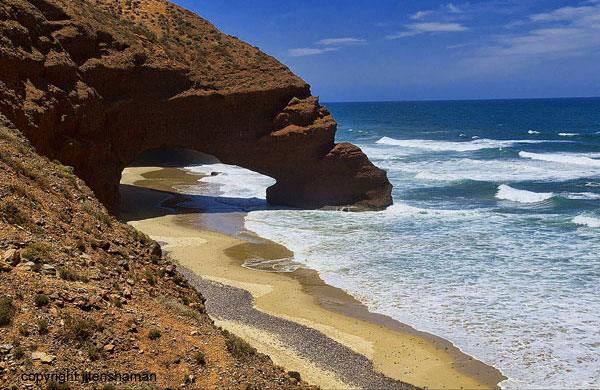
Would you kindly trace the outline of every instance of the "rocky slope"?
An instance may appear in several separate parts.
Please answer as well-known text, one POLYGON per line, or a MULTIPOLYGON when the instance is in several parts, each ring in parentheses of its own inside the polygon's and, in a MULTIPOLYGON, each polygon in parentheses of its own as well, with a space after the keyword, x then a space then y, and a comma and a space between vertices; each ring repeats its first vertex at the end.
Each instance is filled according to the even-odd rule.
POLYGON ((305 383, 300 383, 239 339, 216 328, 206 314, 202 295, 193 289, 161 253, 160 247, 141 233, 109 216, 88 187, 66 167, 38 155, 19 132, 0 124, 0 388, 5 389, 103 389, 126 388, 136 389, 215 388, 248 389, 311 388, 305 383), (81 376, 84 371, 94 374, 139 375, 136 382, 121 377, 121 383, 98 380, 85 385, 81 376), (70 384, 61 384, 61 377, 40 377, 38 385, 32 379, 34 374, 62 374, 71 372, 70 384))
POLYGON ((29 138, 40 153, 75 168, 75 173, 85 181, 110 211, 116 212, 119 198, 118 187, 121 171, 141 153, 150 149, 179 147, 192 149, 216 156, 223 162, 237 165, 274 177, 278 182, 266 191, 269 202, 312 208, 326 206, 355 205, 361 208, 381 209, 391 204, 391 186, 384 172, 373 165, 358 147, 345 143, 335 144, 336 124, 332 116, 310 93, 309 86, 273 58, 234 37, 224 35, 208 22, 188 11, 162 0, 4 0, 0 5, 0 111, 29 138))

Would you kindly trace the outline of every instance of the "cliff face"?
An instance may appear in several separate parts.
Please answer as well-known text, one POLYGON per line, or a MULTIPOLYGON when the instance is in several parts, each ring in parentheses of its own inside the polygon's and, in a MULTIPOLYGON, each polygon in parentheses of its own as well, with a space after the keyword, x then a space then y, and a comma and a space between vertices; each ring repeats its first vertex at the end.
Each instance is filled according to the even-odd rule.
POLYGON ((209 23, 188 11, 162 0, 7 0, 0 3, 0 112, 25 134, 40 153, 74 167, 77 175, 84 179, 110 211, 117 211, 119 197, 118 185, 122 170, 144 151, 160 148, 189 148, 213 155, 225 163, 238 165, 274 177, 278 182, 266 191, 269 202, 311 208, 331 205, 354 205, 369 209, 381 209, 391 204, 391 187, 384 172, 373 165, 358 147, 346 143, 334 144, 336 124, 330 113, 311 96, 309 86, 273 58, 234 37, 222 34, 209 23))

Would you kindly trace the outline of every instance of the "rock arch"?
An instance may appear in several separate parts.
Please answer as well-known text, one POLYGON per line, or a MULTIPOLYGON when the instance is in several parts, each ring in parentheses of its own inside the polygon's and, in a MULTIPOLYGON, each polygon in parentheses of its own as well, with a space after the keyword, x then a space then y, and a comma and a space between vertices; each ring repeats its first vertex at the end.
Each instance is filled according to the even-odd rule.
POLYGON ((39 152, 73 167, 111 212, 118 211, 119 197, 118 185, 122 170, 144 151, 161 148, 187 148, 213 155, 225 163, 241 166, 275 178, 278 182, 267 190, 268 202, 308 208, 348 205, 369 209, 382 209, 391 204, 391 186, 384 171, 374 166, 357 146, 334 142, 336 124, 331 114, 311 96, 309 86, 273 58, 237 39, 220 33, 209 22, 163 0, 147 0, 135 14, 150 15, 135 25, 110 12, 116 1, 101 0, 94 5, 76 0, 9 0, 0 5, 0 98, 0 112, 28 137, 39 152), (159 37, 153 26, 143 21, 152 19, 157 11, 178 33, 164 33, 159 37))

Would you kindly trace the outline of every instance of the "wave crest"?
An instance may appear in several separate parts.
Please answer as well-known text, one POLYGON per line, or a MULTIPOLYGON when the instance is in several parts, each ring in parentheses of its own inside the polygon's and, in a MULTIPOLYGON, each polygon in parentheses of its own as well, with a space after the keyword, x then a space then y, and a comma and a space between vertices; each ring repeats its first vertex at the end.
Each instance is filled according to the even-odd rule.
POLYGON ((596 167, 600 167, 600 160, 588 157, 575 154, 561 153, 547 153, 543 154, 539 153, 534 153, 521 151, 519 154, 520 157, 525 158, 544 161, 587 166, 596 167))
POLYGON ((600 226, 600 218, 596 218, 583 215, 580 215, 573 218, 572 222, 578 225, 581 225, 590 227, 595 228, 599 228, 600 226))
POLYGON ((520 143, 535 143, 548 142, 541 140, 495 140, 482 138, 471 141, 442 141, 418 139, 399 140, 388 137, 383 137, 375 143, 379 144, 409 148, 426 149, 436 151, 459 151, 457 152, 474 151, 484 149, 510 147, 520 143))
POLYGON ((544 201, 553 197, 555 195, 552 193, 538 193, 530 191, 516 189, 504 184, 499 186, 496 198, 503 200, 507 200, 520 203, 536 203, 544 201))

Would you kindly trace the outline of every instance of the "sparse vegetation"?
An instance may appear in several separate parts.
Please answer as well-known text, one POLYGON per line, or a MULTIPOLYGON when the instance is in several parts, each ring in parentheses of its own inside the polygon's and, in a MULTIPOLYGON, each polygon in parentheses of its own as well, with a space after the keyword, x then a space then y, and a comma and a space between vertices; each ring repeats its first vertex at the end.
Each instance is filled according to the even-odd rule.
POLYGON ((182 316, 187 317, 201 323, 203 319, 202 313, 187 306, 171 298, 164 298, 159 302, 166 308, 172 312, 182 316))
POLYGON ((38 307, 43 307, 48 305, 49 303, 49 298, 44 294, 36 294, 34 298, 35 305, 38 307))
POLYGON ((71 390, 71 388, 70 384, 66 382, 62 383, 54 381, 50 381, 46 387, 46 390, 71 390))
POLYGON ((12 354, 14 359, 19 360, 23 358, 25 354, 25 351, 23 347, 19 346, 15 346, 13 349, 12 354))
POLYGON ((39 333, 40 335, 44 335, 48 333, 48 321, 45 319, 41 319, 37 321, 38 334, 39 333))
POLYGON ((29 259, 33 261, 42 261, 46 260, 53 255, 54 249, 49 245, 41 241, 37 241, 32 243, 27 246, 23 252, 22 257, 29 259))
POLYGON ((112 226, 112 218, 106 213, 91 202, 91 201, 85 200, 83 206, 84 210, 90 215, 94 217, 108 226, 112 226))
POLYGON ((59 268, 58 273, 60 278, 64 280, 71 281, 75 281, 88 282, 89 280, 86 276, 78 273, 70 268, 62 267, 63 268, 59 268))
POLYGON ((16 312, 16 310, 11 299, 7 297, 2 297, 0 300, 0 326, 6 326, 11 324, 16 312))
POLYGON ((76 317, 67 316, 63 319, 65 324, 62 329, 61 334, 62 339, 68 341, 79 342, 79 343, 87 341, 98 329, 97 324, 93 320, 76 317))
POLYGON ((161 332, 157 329, 151 329, 148 333, 148 338, 151 340, 156 340, 160 338, 161 336, 161 332))
POLYGON ((227 349, 234 357, 241 361, 246 360, 257 354, 256 348, 254 348, 244 340, 226 330, 222 330, 222 334, 224 335, 227 349))
POLYGON ((199 351, 194 354, 193 358, 196 363, 197 364, 202 366, 206 365, 205 354, 202 352, 199 351))
POLYGON ((20 326, 19 326, 18 330, 20 335, 25 336, 23 337, 27 337, 30 335, 30 331, 28 326, 24 324, 20 326))

